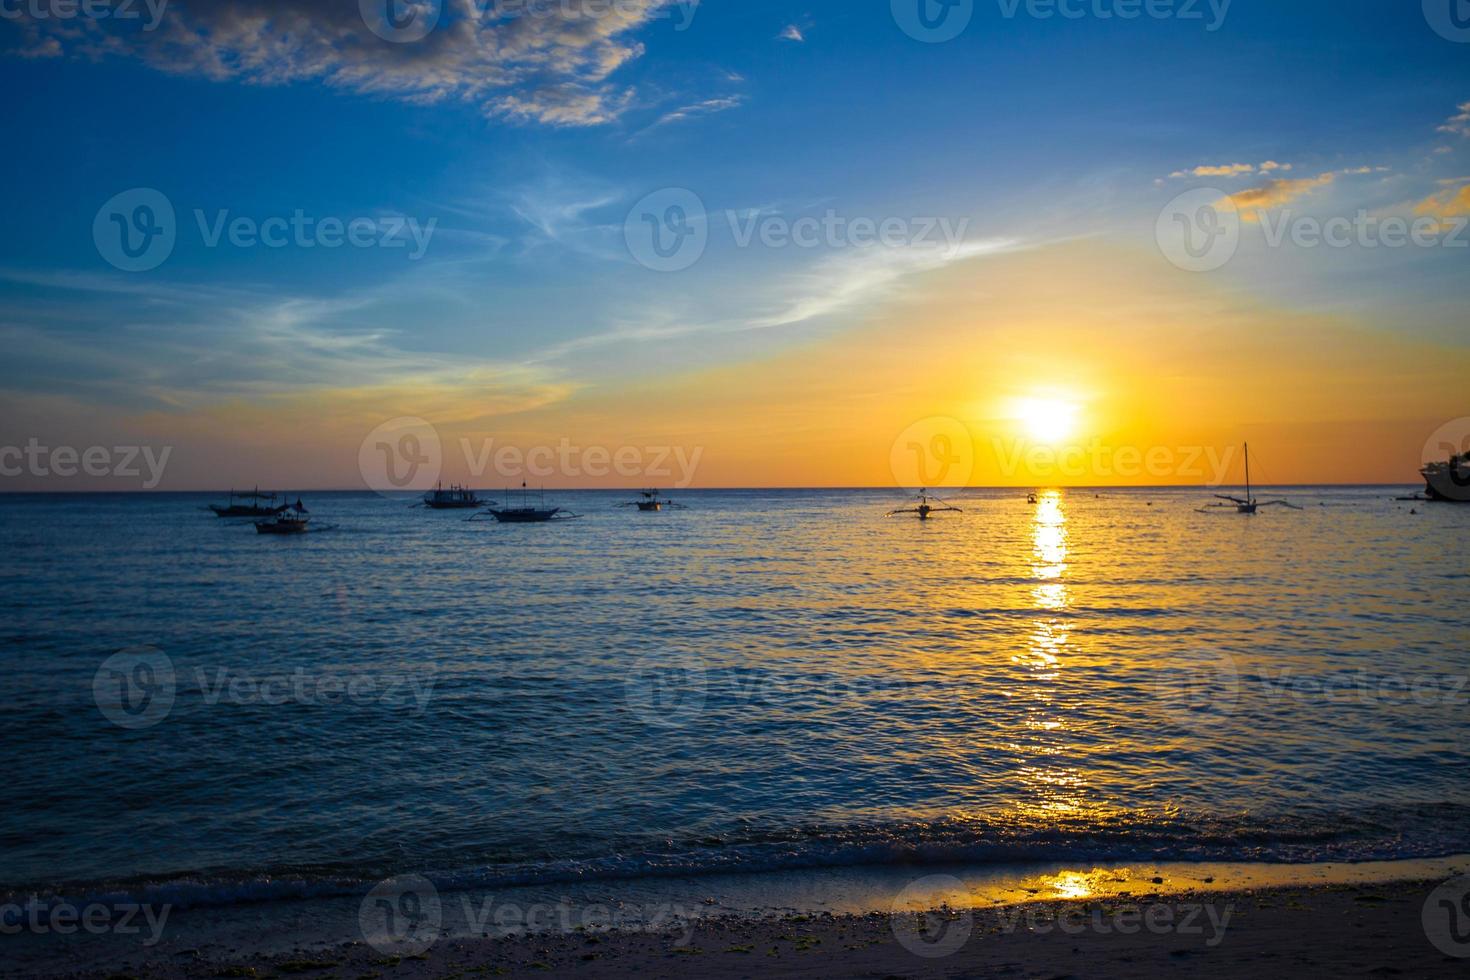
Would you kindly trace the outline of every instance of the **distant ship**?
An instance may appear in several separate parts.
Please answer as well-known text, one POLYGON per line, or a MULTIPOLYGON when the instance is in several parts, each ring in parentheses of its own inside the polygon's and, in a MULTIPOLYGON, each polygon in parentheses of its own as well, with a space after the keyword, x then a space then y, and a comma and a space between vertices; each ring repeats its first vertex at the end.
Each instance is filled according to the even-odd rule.
POLYGON ((1420 471, 1426 482, 1425 494, 1429 500, 1448 502, 1470 503, 1470 452, 1453 455, 1446 461, 1430 463, 1420 471))
POLYGON ((476 491, 457 485, 446 488, 441 484, 423 496, 423 504, 432 509, 448 510, 453 509, 474 509, 480 507, 482 502, 476 491))

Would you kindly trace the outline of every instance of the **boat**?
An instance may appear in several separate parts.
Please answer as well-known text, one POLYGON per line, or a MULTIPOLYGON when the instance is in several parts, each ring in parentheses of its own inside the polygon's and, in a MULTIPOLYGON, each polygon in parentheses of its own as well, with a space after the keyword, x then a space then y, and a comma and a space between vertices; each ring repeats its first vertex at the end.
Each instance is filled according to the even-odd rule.
POLYGON ((285 509, 285 504, 275 504, 278 495, 274 493, 261 493, 257 487, 253 491, 237 493, 231 489, 227 505, 210 504, 207 508, 220 517, 269 517, 285 509))
POLYGON ((270 520, 256 521, 254 525, 258 534, 288 535, 305 533, 309 530, 310 516, 299 497, 294 504, 283 506, 270 520))
MULTIPOLYGON (((545 504, 544 490, 539 492, 539 503, 531 504, 529 491, 524 482, 520 489, 520 504, 507 506, 492 505, 483 512, 469 519, 484 515, 492 516, 499 523, 541 523, 574 519, 580 516, 562 507, 549 507, 545 504)), ((511 491, 507 490, 507 499, 511 499, 511 491)))
POLYGON ((1447 461, 1430 463, 1420 470, 1426 483, 1424 500, 1436 502, 1470 503, 1470 452, 1451 455, 1447 461))
POLYGON ((640 490, 640 499, 626 502, 620 505, 626 507, 636 507, 641 512, 659 512, 666 508, 675 509, 683 509, 683 505, 677 503, 671 500, 658 498, 660 491, 656 489, 640 490))
POLYGON ((422 505, 432 509, 441 510, 474 509, 479 508, 484 503, 475 491, 457 484, 446 488, 441 483, 432 490, 424 494, 422 505))
POLYGON ((921 520, 927 520, 931 514, 941 512, 964 512, 959 508, 954 506, 925 490, 921 489, 915 498, 916 505, 912 507, 899 509, 888 512, 886 516, 890 517, 907 514, 915 514, 921 520))
POLYGON ((1210 504, 1200 508, 1200 512, 1210 512, 1222 509, 1228 510, 1233 509, 1236 513, 1246 515, 1256 515, 1260 507, 1277 506, 1300 510, 1301 508, 1284 500, 1276 500, 1260 502, 1253 496, 1251 484, 1249 447, 1247 442, 1244 446, 1245 468, 1245 494, 1244 498, 1223 494, 1215 494, 1222 503, 1210 504))

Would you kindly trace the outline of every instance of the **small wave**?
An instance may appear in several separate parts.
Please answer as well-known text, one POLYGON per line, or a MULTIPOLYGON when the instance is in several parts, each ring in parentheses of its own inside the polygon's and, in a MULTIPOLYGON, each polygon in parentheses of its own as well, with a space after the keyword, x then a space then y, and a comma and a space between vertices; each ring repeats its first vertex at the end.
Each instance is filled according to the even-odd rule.
POLYGON ((291 870, 265 874, 217 874, 0 892, 0 904, 165 905, 180 909, 363 895, 381 880, 403 874, 422 874, 443 891, 586 882, 862 867, 1159 861, 1241 861, 1275 863, 1355 862, 1435 857, 1470 851, 1470 807, 1445 802, 1354 813, 1297 814, 1265 818, 1249 815, 1199 817, 1169 812, 1116 815, 1035 826, 1011 818, 994 821, 956 819, 917 823, 802 828, 757 838, 656 851, 553 860, 499 863, 444 870, 410 866, 333 872, 291 870))

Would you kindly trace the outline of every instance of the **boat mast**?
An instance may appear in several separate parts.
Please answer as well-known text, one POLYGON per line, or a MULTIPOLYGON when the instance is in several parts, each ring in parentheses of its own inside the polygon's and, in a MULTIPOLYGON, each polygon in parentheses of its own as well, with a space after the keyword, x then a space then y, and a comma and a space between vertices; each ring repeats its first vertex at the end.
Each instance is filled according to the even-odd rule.
POLYGON ((1252 501, 1251 492, 1251 488, 1249 462, 1249 449, 1248 442, 1244 444, 1245 454, 1246 497, 1248 503, 1252 501))

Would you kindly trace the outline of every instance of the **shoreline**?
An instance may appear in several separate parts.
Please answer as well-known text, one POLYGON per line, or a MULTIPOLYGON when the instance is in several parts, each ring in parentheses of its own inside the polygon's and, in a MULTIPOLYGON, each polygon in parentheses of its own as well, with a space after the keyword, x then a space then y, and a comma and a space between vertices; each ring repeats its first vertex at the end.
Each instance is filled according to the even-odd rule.
POLYGON ((1463 971, 1466 962, 1449 958, 1429 942, 1421 918, 1429 895, 1439 884, 1470 872, 1470 854, 1438 859, 1318 865, 1153 862, 976 867, 860 868, 511 889, 424 894, 420 878, 397 878, 362 897, 254 903, 165 914, 154 943, 148 943, 150 921, 139 914, 135 933, 20 934, 4 937, 14 976, 97 979, 198 977, 421 978, 457 975, 678 976, 940 976, 1001 971, 1007 963, 1044 976, 1065 976, 1084 964, 1088 976, 1133 976, 1175 967, 1220 976, 1253 972, 1234 952, 1247 948, 1259 970, 1306 968, 1337 971, 1371 954, 1392 970, 1410 962, 1418 975, 1463 971), (422 921, 405 932, 391 915, 416 910, 422 921), (1386 949, 1358 941, 1373 936, 1393 940, 1386 949))

